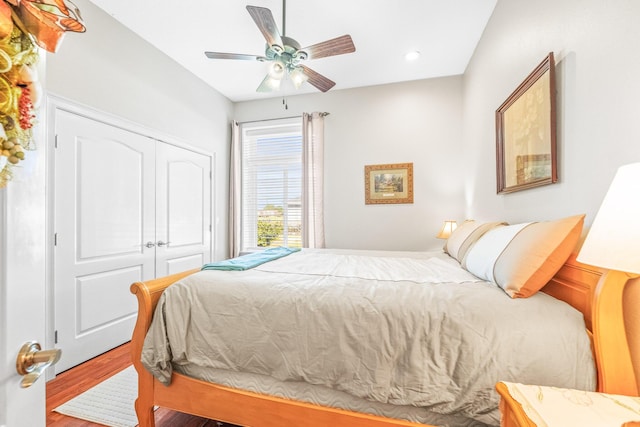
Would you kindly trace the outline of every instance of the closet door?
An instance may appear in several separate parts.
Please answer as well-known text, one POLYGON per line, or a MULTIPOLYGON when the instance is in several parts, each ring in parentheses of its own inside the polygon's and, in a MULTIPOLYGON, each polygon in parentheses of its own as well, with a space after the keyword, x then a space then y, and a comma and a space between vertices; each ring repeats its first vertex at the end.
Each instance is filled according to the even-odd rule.
POLYGON ((151 279, 155 276, 155 184, 156 180, 155 159, 156 141, 102 122, 61 110, 56 111, 57 147, 55 151, 55 221, 56 245, 54 250, 55 322, 58 347, 62 349, 62 358, 56 366, 56 372, 60 372, 125 342, 130 339, 137 311, 136 299, 128 291, 132 282, 151 279))
POLYGON ((159 143, 156 151, 157 155, 156 242, 156 276, 160 277, 199 267, 211 260, 211 157, 188 150, 167 144, 159 143))

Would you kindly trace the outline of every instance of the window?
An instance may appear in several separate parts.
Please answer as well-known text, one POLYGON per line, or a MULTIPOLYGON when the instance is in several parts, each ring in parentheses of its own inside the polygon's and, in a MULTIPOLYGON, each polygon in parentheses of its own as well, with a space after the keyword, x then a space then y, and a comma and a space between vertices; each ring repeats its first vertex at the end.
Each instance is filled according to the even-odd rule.
POLYGON ((279 120, 246 123, 241 126, 242 152, 242 195, 241 206, 242 214, 241 221, 242 237, 241 252, 278 246, 302 247, 302 185, 303 167, 302 122, 301 118, 279 120))

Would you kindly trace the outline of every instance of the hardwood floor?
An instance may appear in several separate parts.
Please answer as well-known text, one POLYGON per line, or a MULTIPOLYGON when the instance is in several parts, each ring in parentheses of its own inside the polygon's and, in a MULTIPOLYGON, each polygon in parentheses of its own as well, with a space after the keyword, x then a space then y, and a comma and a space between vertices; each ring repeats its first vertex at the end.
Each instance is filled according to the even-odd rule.
MULTIPOLYGON (((87 390, 100 382, 121 371, 131 365, 130 345, 127 343, 58 375, 46 385, 47 400, 46 398, 47 427, 105 427, 98 424, 63 415, 53 411, 56 407, 87 390)), ((229 424, 219 423, 215 421, 162 408, 158 408, 155 413, 156 427, 236 427, 229 424)))

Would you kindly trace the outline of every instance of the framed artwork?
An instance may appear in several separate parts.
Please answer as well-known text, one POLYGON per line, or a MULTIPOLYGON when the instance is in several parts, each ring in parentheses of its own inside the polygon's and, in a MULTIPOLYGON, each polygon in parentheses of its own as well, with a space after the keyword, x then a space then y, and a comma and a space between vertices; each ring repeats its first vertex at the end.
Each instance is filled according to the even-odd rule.
POLYGON ((369 165, 365 165, 365 204, 390 204, 413 203, 413 163, 403 163, 401 164, 391 164, 369 165))
POLYGON ((518 87, 496 111, 496 122, 497 194, 508 193, 549 184, 557 182, 556 117, 555 82, 555 65, 552 51, 518 87))

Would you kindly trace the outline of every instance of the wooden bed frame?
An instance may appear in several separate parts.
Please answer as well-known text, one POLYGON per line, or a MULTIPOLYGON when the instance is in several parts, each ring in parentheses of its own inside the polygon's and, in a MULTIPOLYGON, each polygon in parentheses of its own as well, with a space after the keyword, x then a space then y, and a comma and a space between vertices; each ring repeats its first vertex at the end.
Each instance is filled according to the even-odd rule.
MULTIPOLYGON (((235 389, 191 378, 174 372, 170 387, 164 386, 141 365, 140 358, 144 340, 160 295, 169 285, 199 270, 193 270, 145 282, 136 282, 131 287, 131 292, 137 296, 139 307, 138 316, 132 339, 132 359, 139 378, 138 398, 135 405, 140 427, 155 427, 154 405, 224 422, 253 427, 276 427, 302 425, 309 427, 378 427, 403 426, 426 427, 421 424, 332 408, 235 389)), ((598 373, 598 390, 613 393, 637 395, 637 390, 622 313, 622 292, 625 280, 621 286, 612 271, 605 275, 603 270, 578 263, 573 255, 542 291, 570 304, 584 314, 586 326, 592 338, 598 373)))

